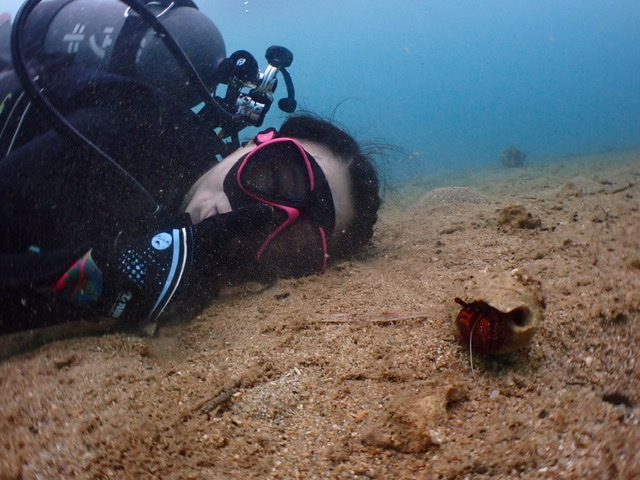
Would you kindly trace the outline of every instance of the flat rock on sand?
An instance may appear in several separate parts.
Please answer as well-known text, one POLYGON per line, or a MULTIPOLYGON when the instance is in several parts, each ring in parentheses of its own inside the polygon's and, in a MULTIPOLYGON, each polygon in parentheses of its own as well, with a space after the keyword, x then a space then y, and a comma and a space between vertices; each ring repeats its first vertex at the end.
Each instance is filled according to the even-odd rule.
POLYGON ((417 208, 447 203, 488 203, 489 199, 474 189, 467 187, 444 187, 440 188, 437 188, 426 193, 414 206, 417 208))
POLYGON ((592 195, 606 191, 604 185, 594 180, 581 176, 576 176, 559 187, 556 194, 559 197, 575 197, 585 195, 592 195))

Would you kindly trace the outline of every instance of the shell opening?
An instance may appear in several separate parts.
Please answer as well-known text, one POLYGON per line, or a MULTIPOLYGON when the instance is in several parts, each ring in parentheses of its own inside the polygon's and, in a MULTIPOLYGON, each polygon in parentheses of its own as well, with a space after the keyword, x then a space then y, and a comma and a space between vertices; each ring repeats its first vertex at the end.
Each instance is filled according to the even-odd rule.
POLYGON ((523 306, 513 310, 507 314, 509 318, 516 326, 523 327, 530 323, 531 316, 531 312, 529 308, 523 306))

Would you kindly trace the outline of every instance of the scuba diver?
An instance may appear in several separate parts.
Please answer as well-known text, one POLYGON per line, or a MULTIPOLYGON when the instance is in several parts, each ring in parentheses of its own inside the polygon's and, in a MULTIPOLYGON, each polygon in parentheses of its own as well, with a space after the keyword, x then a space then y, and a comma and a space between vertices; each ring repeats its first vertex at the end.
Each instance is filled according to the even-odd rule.
POLYGON ((216 296, 220 286, 246 281, 272 282, 279 277, 297 277, 324 272, 330 263, 352 256, 370 241, 380 204, 378 175, 372 161, 349 134, 334 124, 310 114, 291 114, 278 130, 269 127, 241 146, 238 135, 246 126, 261 126, 272 102, 278 75, 283 77, 288 94, 277 105, 288 114, 296 109, 295 93, 288 69, 294 57, 285 47, 273 46, 266 51, 268 66, 262 74, 253 55, 239 50, 228 57, 219 29, 190 0, 160 1, 121 0, 27 0, 12 24, 10 45, 0 44, 0 270, 0 334, 78 320, 110 318, 153 335, 160 317, 170 311, 191 313, 216 296))

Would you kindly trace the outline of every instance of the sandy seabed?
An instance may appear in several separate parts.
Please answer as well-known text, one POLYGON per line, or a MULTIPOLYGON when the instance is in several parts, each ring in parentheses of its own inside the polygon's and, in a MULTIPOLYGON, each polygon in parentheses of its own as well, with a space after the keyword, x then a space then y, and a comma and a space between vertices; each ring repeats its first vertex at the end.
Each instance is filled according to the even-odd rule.
MULTIPOLYGON (((0 479, 326 479, 515 479, 640 479, 640 151, 551 159, 519 168, 471 172, 412 182, 387 200, 369 256, 338 265, 322 276, 282 282, 261 292, 250 288, 229 292, 187 325, 165 326, 154 340, 120 332, 52 340, 37 348, 10 355, 0 363, 0 479), (468 349, 457 341, 453 321, 460 309, 454 297, 468 298, 467 284, 478 276, 516 270, 536 287, 546 306, 545 317, 530 346, 500 358, 474 355, 472 371, 468 349)), ((5 355, 20 344, 39 341, 50 334, 35 333, 1 339, 5 355)))

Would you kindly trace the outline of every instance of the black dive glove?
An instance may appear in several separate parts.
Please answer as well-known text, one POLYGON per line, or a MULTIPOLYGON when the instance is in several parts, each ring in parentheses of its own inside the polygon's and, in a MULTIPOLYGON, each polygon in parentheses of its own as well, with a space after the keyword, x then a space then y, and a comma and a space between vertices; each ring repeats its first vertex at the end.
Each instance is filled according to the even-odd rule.
POLYGON ((274 213, 272 207, 258 204, 211 217, 196 225, 164 229, 143 237, 127 240, 119 239, 113 247, 95 247, 79 260, 56 283, 55 290, 66 293, 74 303, 87 303, 101 315, 124 320, 139 322, 143 330, 156 322, 158 317, 173 300, 191 294, 199 295, 212 290, 205 288, 221 280, 221 272, 229 271, 242 262, 255 262, 259 246, 274 227, 274 213))

